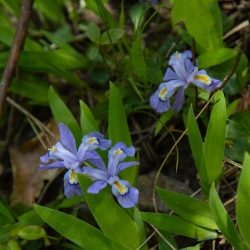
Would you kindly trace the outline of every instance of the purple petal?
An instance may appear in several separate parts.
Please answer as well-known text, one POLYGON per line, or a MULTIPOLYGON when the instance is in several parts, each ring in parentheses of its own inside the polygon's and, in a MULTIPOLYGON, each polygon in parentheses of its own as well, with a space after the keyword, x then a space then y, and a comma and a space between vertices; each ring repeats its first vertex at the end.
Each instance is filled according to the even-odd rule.
POLYGON ((99 193, 99 191, 107 186, 107 181, 96 181, 88 188, 87 193, 90 193, 95 194, 99 193))
POLYGON ((50 158, 49 160, 49 156, 48 151, 45 155, 40 157, 40 160, 45 163, 49 162, 50 158))
POLYGON ((139 192, 136 188, 132 187, 131 186, 127 181, 123 180, 121 180, 114 182, 114 184, 112 186, 112 192, 116 197, 120 205, 125 208, 129 208, 135 206, 138 202, 139 192))
POLYGON ((52 163, 47 165, 39 164, 40 167, 39 170, 46 170, 58 168, 62 168, 65 167, 63 161, 56 161, 58 162, 54 162, 52 163))
POLYGON ((71 198, 75 196, 75 195, 82 196, 82 191, 80 187, 76 173, 80 173, 82 172, 78 169, 79 170, 69 170, 65 173, 64 178, 64 193, 67 198, 71 198))
POLYGON ((175 100, 172 106, 172 110, 176 110, 178 112, 180 111, 183 105, 185 100, 185 96, 184 93, 187 86, 183 86, 183 87, 179 89, 176 95, 175 100))
POLYGON ((119 164, 115 173, 115 175, 118 175, 119 172, 129 167, 138 165, 141 163, 137 162, 126 162, 119 164))
POLYGON ((157 111, 157 112, 162 113, 163 113, 169 110, 170 108, 170 99, 166 99, 166 101, 164 101, 160 100, 159 96, 158 96, 157 92, 153 94, 150 98, 150 103, 151 107, 157 111))
POLYGON ((77 154, 76 144, 75 139, 72 133, 66 125, 60 122, 61 123, 58 123, 59 130, 60 132, 60 136, 62 144, 67 148, 75 155, 77 154))
POLYGON ((109 176, 106 169, 106 172, 102 170, 93 168, 91 167, 83 167, 82 171, 84 175, 85 175, 91 179, 94 180, 102 180, 107 181, 109 178, 109 176))
POLYGON ((69 150, 65 149, 63 145, 59 142, 57 142, 55 146, 54 145, 55 149, 53 152, 53 154, 57 157, 62 160, 64 160, 70 163, 71 163, 77 160, 76 157, 76 155, 73 155, 69 150))
POLYGON ((97 132, 93 132, 83 137, 82 142, 83 144, 88 145, 88 151, 92 151, 98 148, 102 149, 100 150, 105 150, 110 147, 111 141, 109 140, 104 139, 104 135, 101 134, 97 132))
POLYGON ((97 167, 102 170, 105 171, 107 171, 107 169, 102 159, 98 153, 94 151, 90 153, 94 154, 92 155, 96 155, 96 158, 88 158, 88 161, 96 167, 97 167))

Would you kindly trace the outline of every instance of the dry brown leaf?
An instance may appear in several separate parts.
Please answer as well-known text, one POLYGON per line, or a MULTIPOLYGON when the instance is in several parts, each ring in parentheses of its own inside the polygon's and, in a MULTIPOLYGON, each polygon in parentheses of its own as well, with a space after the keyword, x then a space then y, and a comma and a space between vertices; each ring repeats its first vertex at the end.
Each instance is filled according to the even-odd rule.
MULTIPOLYGON (((36 137, 17 147, 10 147, 9 152, 12 165, 13 177, 13 190, 10 199, 11 207, 18 203, 24 204, 28 206, 32 206, 32 202, 34 202, 35 198, 38 197, 44 184, 44 180, 49 180, 55 173, 58 169, 47 171, 39 171, 40 157, 46 153, 46 151, 41 144, 37 137, 36 137)), ((50 122, 49 127, 56 137, 59 138, 59 134, 58 127, 54 120, 50 122)), ((49 136, 49 138, 53 146, 55 143, 55 139, 49 136)))

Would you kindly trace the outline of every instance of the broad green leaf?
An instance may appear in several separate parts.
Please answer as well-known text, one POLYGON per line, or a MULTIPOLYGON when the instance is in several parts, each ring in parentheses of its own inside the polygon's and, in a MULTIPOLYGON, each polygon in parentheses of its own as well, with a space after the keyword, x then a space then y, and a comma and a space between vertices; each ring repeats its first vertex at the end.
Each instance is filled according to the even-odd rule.
POLYGON ((206 164, 206 169, 208 178, 207 181, 209 185, 218 179, 222 172, 222 164, 224 153, 224 147, 226 127, 226 107, 224 95, 222 91, 218 91, 215 96, 213 104, 213 107, 208 126, 205 140, 204 149, 204 156, 206 164))
POLYGON ((14 16, 18 17, 19 16, 20 8, 21 10, 21 5, 22 1, 20 0, 0 0, 0 1, 14 16))
POLYGON ((197 239, 201 239, 207 237, 211 239, 216 238, 218 234, 214 231, 204 228, 198 226, 178 216, 169 215, 165 214, 155 213, 142 212, 141 214, 144 221, 153 225, 165 231, 173 233, 191 238, 197 239))
POLYGON ((122 245, 126 247, 131 249, 135 249, 139 246, 138 235, 135 223, 134 222, 125 211, 125 210, 118 205, 103 189, 97 194, 90 194, 86 192, 88 188, 93 182, 89 179, 83 176, 78 174, 79 181, 86 201, 91 211, 99 226, 105 235, 110 238, 122 245))
POLYGON ((161 115, 161 116, 157 123, 155 131, 155 136, 159 133, 166 123, 166 122, 170 120, 171 118, 176 112, 172 110, 170 110, 168 111, 161 115))
POLYGON ((189 196, 166 190, 157 187, 157 191, 159 195, 166 205, 183 218, 193 223, 206 228, 213 229, 219 229, 214 221, 210 208, 207 204, 195 198, 189 196), (191 206, 189 205, 192 204, 191 206))
POLYGON ((35 203, 34 207, 39 216, 50 226, 60 234, 71 241, 83 248, 87 250, 116 250, 118 249, 124 250, 129 249, 115 242, 106 236, 99 230, 85 222, 75 217, 55 210, 40 206, 35 203))
POLYGON ((243 111, 238 112, 231 118, 230 119, 227 128, 227 133, 226 138, 231 141, 232 141, 232 145, 229 147, 225 147, 225 155, 231 159, 241 162, 243 161, 243 159, 245 151, 250 152, 250 145, 249 141, 250 135, 249 129, 250 125, 250 112, 246 110, 241 110, 243 111))
POLYGON ((222 233, 229 242, 235 249, 240 250, 249 250, 249 249, 246 244, 241 238, 237 231, 233 222, 229 216, 220 199, 216 191, 214 183, 212 184, 210 191, 209 202, 214 219, 218 226, 218 227, 222 233))
POLYGON ((49 101, 50 107, 54 117, 57 122, 61 122, 68 126, 69 130, 70 129, 74 136, 76 140, 76 144, 79 145, 80 145, 82 137, 82 133, 80 128, 77 122, 72 114, 65 104, 58 95, 55 91, 52 86, 51 86, 49 90, 49 101))
POLYGON ((88 51, 88 58, 91 60, 97 59, 96 58, 98 55, 99 51, 99 47, 98 47, 95 45, 94 45, 90 47, 88 51))
POLYGON ((27 240, 36 240, 42 238, 44 238, 46 236, 46 232, 45 231, 42 227, 38 226, 30 225, 32 226, 28 225, 30 226, 25 226, 24 228, 19 231, 17 235, 22 239, 27 240))
MULTIPOLYGON (((110 90, 109 113, 109 122, 108 131, 109 137, 112 141, 112 146, 118 142, 125 142, 127 146, 131 146, 132 144, 127 121, 126 115, 119 90, 116 87, 111 81, 110 83, 110 90)), ((136 181, 138 171, 138 167, 131 167, 127 169, 126 169, 120 173, 121 177, 129 182, 133 185, 137 182, 136 181)), ((125 158, 133 161, 135 157, 129 157, 125 158)))
POLYGON ((207 196, 209 191, 209 187, 207 185, 209 179, 208 177, 209 173, 207 171, 204 155, 203 150, 202 140, 198 125, 195 118, 192 107, 191 105, 189 111, 187 120, 188 136, 193 156, 195 161, 196 167, 200 176, 201 184, 202 191, 205 197, 207 196))
POLYGON ((96 121, 90 109, 84 102, 80 100, 80 105, 81 113, 80 118, 81 128, 84 135, 89 133, 91 132, 95 132, 95 131, 99 132, 99 129, 96 121))
POLYGON ((197 244, 197 245, 185 248, 179 249, 182 250, 199 250, 202 244, 197 244))
POLYGON ((236 207, 237 221, 240 233, 243 238, 246 242, 250 249, 250 240, 249 236, 250 228, 250 213, 249 215, 250 207, 250 202, 249 204, 250 198, 250 192, 249 194, 250 187, 250 183, 249 179, 250 173, 250 158, 249 154, 245 153, 245 156, 238 186, 237 193, 236 207))
POLYGON ((178 248, 175 241, 173 234, 163 230, 159 230, 163 237, 168 241, 168 243, 167 242, 165 242, 163 238, 159 235, 158 234, 158 238, 159 250, 173 250, 173 248, 168 244, 169 243, 174 247, 174 248, 178 250, 178 248))
POLYGON ((131 57, 131 61, 134 68, 135 72, 139 78, 143 83, 147 83, 147 67, 144 59, 141 42, 142 35, 140 33, 133 42, 130 55, 131 57))
POLYGON ((223 47, 223 34, 222 21, 220 8, 218 2, 215 0, 207 0, 208 8, 213 18, 214 22, 212 26, 211 27, 210 33, 212 45, 214 49, 223 47))
POLYGON ((200 69, 207 68, 220 64, 232 58, 236 57, 236 56, 238 52, 235 50, 227 48, 217 48, 219 49, 214 49, 204 53, 198 56, 197 61, 198 59, 198 66, 200 69))
POLYGON ((148 248, 147 242, 146 244, 145 241, 146 243, 146 237, 145 226, 143 221, 141 217, 141 215, 137 207, 134 207, 134 219, 137 229, 139 241, 139 245, 142 245, 144 242, 145 244, 141 247, 139 248, 142 250, 147 250, 148 248))
POLYGON ((15 228, 15 225, 13 224, 8 224, 4 226, 1 226, 0 229, 0 244, 6 244, 8 241, 10 237, 10 233, 13 228, 15 228))
POLYGON ((18 221, 15 225, 18 227, 29 225, 34 225, 41 226, 45 223, 44 222, 37 214, 34 210, 33 210, 30 211, 25 213, 18 217, 18 221))
POLYGON ((99 43, 100 41, 100 30, 99 28, 95 23, 91 22, 88 25, 87 31, 87 35, 90 40, 94 42, 99 43))
POLYGON ((212 44, 210 35, 210 31, 213 24, 214 24, 212 16, 209 10, 207 5, 206 0, 174 0, 173 6, 171 14, 172 24, 175 25, 181 21, 185 23, 188 33, 200 44, 201 44, 207 49, 212 49, 212 44))
POLYGON ((114 29, 110 29, 106 31, 101 35, 100 42, 102 45, 113 44, 117 42, 123 35, 125 32, 125 31, 121 29, 116 28, 114 29))
POLYGON ((2 214, 11 221, 14 222, 15 221, 11 214, 10 213, 0 201, 0 213, 2 214))

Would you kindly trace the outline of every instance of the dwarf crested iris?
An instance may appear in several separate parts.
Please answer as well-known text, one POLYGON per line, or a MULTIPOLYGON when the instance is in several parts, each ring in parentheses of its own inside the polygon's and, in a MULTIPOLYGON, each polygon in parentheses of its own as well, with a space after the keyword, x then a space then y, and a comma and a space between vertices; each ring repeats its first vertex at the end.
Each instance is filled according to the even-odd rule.
POLYGON ((191 62, 192 55, 191 51, 185 51, 181 53, 176 52, 170 57, 169 64, 172 68, 167 68, 163 81, 159 86, 156 92, 151 96, 150 100, 150 104, 157 112, 162 113, 168 111, 170 108, 179 112, 184 103, 185 99, 185 89, 192 83, 198 87, 202 88, 210 93, 212 91, 221 84, 221 81, 212 78, 207 74, 205 70, 200 70, 191 62), (171 108, 170 99, 175 93, 177 91, 174 103, 171 108))
POLYGON ((99 148, 102 150, 109 149, 111 142, 110 140, 106 140, 102 134, 95 132, 93 132, 83 137, 81 144, 77 150, 74 136, 65 124, 59 123, 58 125, 60 133, 61 142, 58 142, 48 150, 48 153, 40 158, 42 162, 48 164, 39 164, 40 170, 44 170, 58 168, 64 168, 64 167, 68 169, 64 176, 64 192, 66 197, 70 198, 76 195, 82 196, 82 192, 80 187, 76 173, 82 173, 81 166, 84 160, 88 160, 91 162, 97 163, 101 160, 99 154, 94 151, 95 149, 99 148))
POLYGON ((135 148, 133 146, 127 147, 125 143, 121 142, 115 144, 114 147, 109 150, 108 156, 109 160, 108 164, 108 168, 106 168, 103 162, 98 165, 96 164, 97 169, 90 167, 84 167, 82 173, 94 181, 94 183, 88 188, 87 192, 94 194, 99 193, 100 190, 104 188, 109 184, 111 185, 112 192, 116 197, 120 205, 125 208, 129 208, 135 206, 138 202, 139 191, 135 188, 130 185, 130 183, 125 180, 121 180, 118 176, 119 172, 127 168, 132 166, 139 165, 139 162, 122 162, 126 156, 134 156, 135 152, 135 148))

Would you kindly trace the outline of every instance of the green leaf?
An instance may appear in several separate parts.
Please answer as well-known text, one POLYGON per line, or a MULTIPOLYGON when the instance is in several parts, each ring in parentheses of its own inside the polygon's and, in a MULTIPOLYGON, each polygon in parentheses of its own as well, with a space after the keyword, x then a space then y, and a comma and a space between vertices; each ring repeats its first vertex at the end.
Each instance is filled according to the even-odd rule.
POLYGON ((146 240, 146 235, 144 223, 141 217, 141 215, 137 207, 134 207, 134 219, 137 229, 139 240, 139 245, 143 245, 141 244, 145 243, 141 248, 140 246, 140 250, 147 250, 148 248, 148 246, 146 242, 145 244, 146 240))
POLYGON ((244 111, 237 112, 230 120, 227 127, 227 139, 228 139, 232 141, 232 145, 230 147, 226 147, 225 150, 225 155, 231 159, 238 160, 236 161, 242 162, 245 151, 250 152, 250 145, 249 141, 250 135, 249 129, 250 125, 250 112, 246 110, 242 110, 244 111))
POLYGON ((226 107, 224 95, 222 91, 218 91, 215 96, 211 115, 207 130, 204 147, 204 155, 206 164, 206 168, 208 178, 207 181, 209 185, 218 179, 222 172, 222 163, 224 155, 225 131, 226 133, 226 107))
POLYGON ((160 84, 162 81, 163 75, 161 70, 159 66, 153 59, 146 57, 145 56, 145 61, 147 69, 147 73, 148 81, 149 82, 156 84, 160 84))
POLYGON ((197 244, 197 245, 185 248, 179 249, 182 250, 199 250, 202 244, 197 244))
POLYGON ((248 245, 250 248, 250 240, 249 236, 250 228, 250 213, 249 215, 250 207, 250 202, 249 204, 250 198, 250 192, 249 194, 250 186, 249 178, 250 174, 250 158, 249 154, 245 153, 245 157, 244 159, 243 166, 240 177, 237 192, 236 209, 237 221, 238 225, 241 235, 248 245))
POLYGON ((204 53, 198 56, 197 61, 198 59, 198 66, 200 69, 207 68, 220 64, 232 58, 236 57, 238 52, 235 50, 227 48, 217 48, 219 49, 214 49, 204 53))
POLYGON ((176 111, 170 110, 168 111, 161 115, 161 116, 157 123, 155 131, 155 136, 159 133, 166 123, 166 122, 170 120, 172 116, 176 113, 176 111))
POLYGON ((198 125, 195 118, 193 111, 192 106, 190 106, 187 120, 188 136, 192 152, 195 162, 197 170, 200 176, 201 184, 202 191, 205 197, 207 197, 209 192, 210 187, 208 186, 208 182, 209 178, 208 177, 209 173, 207 171, 204 155, 203 150, 202 140, 198 125))
MULTIPOLYGON (((175 241, 174 236, 170 233, 166 231, 163 230, 159 230, 160 232, 163 236, 174 248, 178 250, 178 248, 175 241)), ((173 248, 168 244, 163 239, 159 234, 158 236, 159 250, 173 250, 173 248)))
POLYGON ((49 225, 60 234, 71 241, 83 248, 87 250, 111 250, 111 249, 115 250, 120 249, 124 250, 128 248, 126 248, 119 244, 115 242, 106 236, 99 230, 90 225, 85 222, 78 219, 70 215, 54 210, 44 207, 35 204, 34 207, 39 216, 49 225))
POLYGON ((89 39, 94 42, 99 43, 100 41, 100 30, 99 28, 95 23, 91 22, 88 24, 87 31, 88 32, 86 32, 89 39))
POLYGON ((94 45, 95 46, 91 46, 88 51, 88 56, 90 60, 93 60, 97 58, 95 57, 97 57, 99 52, 99 48, 98 47, 94 45))
POLYGON ((240 100, 241 99, 237 99, 232 102, 228 104, 230 105, 227 106, 227 118, 230 116, 237 106, 240 100))
POLYGON ((2 214, 11 221, 14 222, 15 221, 11 214, 10 213, 0 201, 0 213, 2 214))
POLYGON ((234 225, 222 203, 216 191, 214 182, 212 186, 211 186, 209 202, 214 219, 218 226, 218 227, 223 234, 229 242, 235 249, 240 250, 245 250, 249 249, 246 244, 246 243, 243 242, 234 225))
POLYGON ((211 37, 211 41, 214 49, 223 47, 223 34, 222 21, 220 8, 218 2, 214 0, 207 0, 208 4, 208 8, 213 18, 214 22, 212 26, 211 27, 210 33, 211 37))
POLYGON ((209 10, 207 5, 206 0, 192 0, 194 1, 186 0, 174 0, 173 6, 171 14, 172 24, 175 25, 181 21, 185 23, 188 33, 200 44, 202 44, 207 50, 212 49, 212 44, 210 34, 210 30, 213 24, 214 24, 212 16, 209 10))
POLYGON ((177 214, 189 221, 200 226, 205 227, 211 229, 219 229, 214 221, 210 208, 207 204, 195 198, 191 197, 181 194, 162 189, 157 187, 157 191, 159 195, 166 205, 170 208, 177 214), (189 205, 192 204, 192 206, 189 205))
POLYGON ((46 234, 45 230, 41 227, 31 225, 33 226, 27 226, 20 230, 17 235, 22 239, 27 240, 36 240, 42 238, 43 238, 47 235, 46 234))
POLYGON ((134 41, 132 45, 131 52, 130 57, 131 55, 131 61, 134 68, 135 72, 139 78, 142 82, 147 83, 147 67, 144 58, 141 43, 141 34, 139 34, 134 41))
POLYGON ((54 117, 57 122, 61 122, 68 126, 69 130, 70 129, 74 136, 76 140, 76 144, 79 145, 80 145, 82 138, 82 133, 80 128, 76 120, 70 111, 65 104, 58 95, 55 91, 52 86, 51 86, 49 90, 49 101, 50 107, 54 117))
POLYGON ((116 28, 114 29, 110 29, 106 31, 101 35, 100 42, 102 45, 113 44, 117 42, 123 35, 125 32, 125 31, 121 29, 116 28))
POLYGON ((90 109, 84 102, 80 100, 80 104, 81 114, 80 116, 81 128, 84 135, 89 133, 91 132, 95 132, 95 131, 99 132, 99 129, 96 121, 90 109))
MULTIPOLYGON (((118 142, 125 142, 127 146, 131 146, 132 144, 127 121, 125 110, 122 101, 121 96, 118 90, 115 85, 111 82, 110 83, 110 91, 109 114, 109 122, 108 131, 109 137, 112 141, 112 145, 116 144, 118 142)), ((120 173, 121 177, 129 182, 133 185, 136 183, 137 175, 138 171, 138 167, 131 167, 127 169, 126 169, 120 173)), ((134 157, 128 157, 125 159, 129 159, 129 161, 134 161, 134 157)))
POLYGON ((173 233, 191 238, 197 239, 201 239, 205 237, 209 237, 211 239, 216 238, 218 234, 214 231, 200 227, 178 216, 168 215, 167 214, 153 213, 144 212, 142 213, 141 213, 143 220, 165 231, 173 233))
POLYGON ((136 227, 133 221, 128 215, 123 208, 121 208, 103 189, 97 194, 90 194, 86 192, 88 188, 93 182, 89 179, 83 176, 78 174, 79 181, 86 201, 91 211, 99 226, 105 235, 110 238, 122 245, 128 248, 132 249, 136 249, 139 244, 138 239, 138 235, 136 227))

